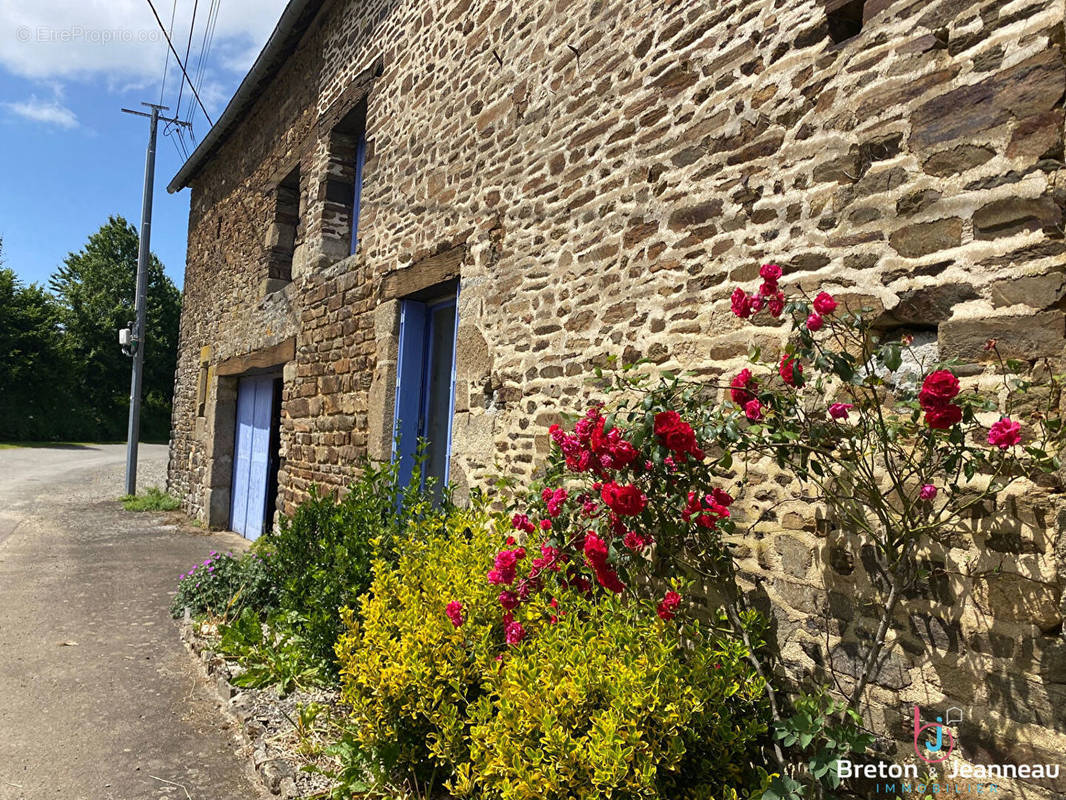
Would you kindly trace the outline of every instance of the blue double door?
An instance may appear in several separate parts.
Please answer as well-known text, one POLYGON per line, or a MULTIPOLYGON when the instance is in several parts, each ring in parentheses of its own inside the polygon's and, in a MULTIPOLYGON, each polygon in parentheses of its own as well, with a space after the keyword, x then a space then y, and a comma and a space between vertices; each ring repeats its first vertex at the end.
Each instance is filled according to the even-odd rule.
POLYGON ((278 463, 279 415, 281 379, 274 375, 258 375, 241 378, 238 387, 231 499, 230 528, 249 539, 256 539, 264 532, 273 516, 276 499, 278 463))
POLYGON ((446 295, 427 302, 413 299, 404 300, 401 307, 395 414, 395 456, 399 462, 400 485, 407 485, 411 479, 420 445, 424 447, 420 478, 423 488, 431 478, 434 495, 440 496, 449 479, 451 431, 454 409, 457 314, 457 286, 446 295))

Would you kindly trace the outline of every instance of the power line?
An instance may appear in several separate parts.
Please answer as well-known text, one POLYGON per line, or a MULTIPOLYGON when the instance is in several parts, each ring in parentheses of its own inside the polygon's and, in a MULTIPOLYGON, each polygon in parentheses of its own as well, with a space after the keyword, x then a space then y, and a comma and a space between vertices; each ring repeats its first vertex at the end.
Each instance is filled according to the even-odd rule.
MULTIPOLYGON (((170 53, 168 49, 165 56, 164 68, 161 83, 159 103, 161 105, 163 101, 165 88, 169 65, 170 53)), ((172 12, 170 24, 170 29, 172 33, 176 12, 176 8, 177 0, 173 0, 172 7, 172 12)))
MULTIPOLYGON (((221 0, 212 0, 209 10, 199 54, 195 76, 195 84, 198 89, 202 88, 208 61, 208 55, 212 47, 220 8, 221 0)), ((185 121, 192 123, 195 113, 195 106, 190 105, 185 121)))
POLYGON ((183 162, 188 160, 187 156, 179 146, 176 138, 172 136, 165 129, 164 134, 172 142, 179 160, 183 162))
POLYGON ((182 72, 184 79, 188 82, 196 100, 209 124, 213 126, 213 122, 202 101, 196 88, 192 83, 189 77, 184 64, 179 57, 174 47, 170 36, 164 27, 152 0, 146 0, 156 20, 159 27, 167 41, 169 48, 182 72))
MULTIPOLYGON (((187 46, 184 63, 188 64, 195 27, 199 0, 194 0, 194 5, 187 42, 187 46)), ((179 93, 176 105, 175 117, 180 119, 181 115, 181 104, 183 95, 184 81, 179 88, 179 93)), ((194 85, 190 81, 190 86, 194 85)))

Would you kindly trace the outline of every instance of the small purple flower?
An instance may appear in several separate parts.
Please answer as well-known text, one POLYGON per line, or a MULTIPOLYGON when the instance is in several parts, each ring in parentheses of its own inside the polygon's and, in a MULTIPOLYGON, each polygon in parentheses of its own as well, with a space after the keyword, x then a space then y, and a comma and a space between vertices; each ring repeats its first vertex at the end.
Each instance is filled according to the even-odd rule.
POLYGON ((932 500, 937 496, 938 490, 933 484, 926 484, 921 487, 919 495, 922 500, 932 500))

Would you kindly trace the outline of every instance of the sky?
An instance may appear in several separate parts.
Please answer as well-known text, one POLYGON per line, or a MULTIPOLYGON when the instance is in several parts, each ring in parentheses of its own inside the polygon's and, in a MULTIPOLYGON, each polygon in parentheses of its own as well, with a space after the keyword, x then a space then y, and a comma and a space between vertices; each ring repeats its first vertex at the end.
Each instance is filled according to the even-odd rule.
MULTIPOLYGON (((0 0, 0 233, 3 263, 26 282, 44 283, 70 252, 77 252, 109 216, 117 213, 139 228, 149 120, 120 112, 122 107, 146 111, 141 101, 170 105, 169 115, 191 120, 193 141, 186 133, 183 143, 189 154, 210 128, 171 55, 164 83, 164 64, 169 48, 152 12, 153 3, 212 120, 218 117, 272 31, 284 7, 283 0, 0 0)), ((157 151, 151 245, 180 289, 185 259, 189 189, 170 195, 165 188, 184 161, 177 135, 161 123, 157 151)))

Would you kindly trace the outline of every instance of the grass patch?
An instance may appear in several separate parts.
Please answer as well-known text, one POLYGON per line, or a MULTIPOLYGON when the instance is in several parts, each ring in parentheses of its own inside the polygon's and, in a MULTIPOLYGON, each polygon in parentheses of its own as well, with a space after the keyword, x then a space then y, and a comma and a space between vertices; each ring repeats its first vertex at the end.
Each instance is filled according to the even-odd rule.
POLYGON ((180 502, 169 494, 164 492, 160 488, 154 486, 149 488, 141 495, 128 495, 121 498, 122 506, 128 511, 136 512, 155 511, 172 511, 180 508, 180 502))
POLYGON ((0 450, 26 448, 42 448, 46 449, 50 448, 61 449, 87 449, 99 443, 77 442, 28 441, 24 442, 0 442, 0 450))

